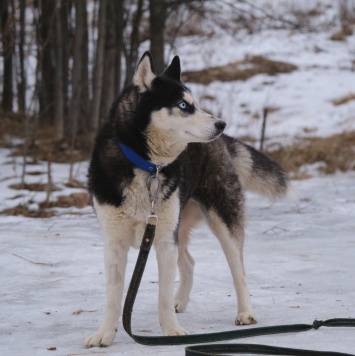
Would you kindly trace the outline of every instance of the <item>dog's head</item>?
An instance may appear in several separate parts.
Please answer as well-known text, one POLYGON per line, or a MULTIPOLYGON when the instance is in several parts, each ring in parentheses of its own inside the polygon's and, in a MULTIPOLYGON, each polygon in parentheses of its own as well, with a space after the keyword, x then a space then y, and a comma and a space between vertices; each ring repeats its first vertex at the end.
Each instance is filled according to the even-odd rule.
POLYGON ((192 142, 208 142, 220 136, 226 126, 225 122, 214 117, 199 109, 189 90, 181 81, 181 73, 179 56, 175 56, 171 63, 162 75, 158 76, 155 74, 151 54, 147 51, 142 57, 137 67, 134 77, 133 83, 138 89, 140 93, 140 99, 138 107, 150 113, 150 122, 147 128, 147 137, 149 141, 157 139, 161 136, 168 136, 173 144, 176 141, 186 144, 192 142))

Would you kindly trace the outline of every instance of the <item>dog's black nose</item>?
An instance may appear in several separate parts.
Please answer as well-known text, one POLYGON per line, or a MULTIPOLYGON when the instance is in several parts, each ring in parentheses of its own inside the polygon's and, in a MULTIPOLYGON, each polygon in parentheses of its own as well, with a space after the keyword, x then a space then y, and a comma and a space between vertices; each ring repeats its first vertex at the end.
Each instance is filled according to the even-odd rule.
POLYGON ((223 120, 219 120, 215 122, 215 127, 221 131, 223 131, 226 126, 226 122, 222 121, 223 120))

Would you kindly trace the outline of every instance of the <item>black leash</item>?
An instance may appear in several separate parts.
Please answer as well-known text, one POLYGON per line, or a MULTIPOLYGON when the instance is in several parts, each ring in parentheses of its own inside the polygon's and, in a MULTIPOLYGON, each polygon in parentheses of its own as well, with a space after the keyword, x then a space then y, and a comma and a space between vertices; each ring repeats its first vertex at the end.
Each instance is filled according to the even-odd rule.
MULTIPOLYGON (((235 330, 215 333, 175 336, 146 336, 133 334, 131 328, 131 318, 135 300, 144 271, 150 250, 153 242, 157 221, 156 215, 152 214, 147 219, 147 223, 136 264, 127 294, 125 301, 122 319, 125 331, 138 343, 145 345, 175 345, 205 343, 265 335, 298 332, 316 329, 322 326, 329 327, 355 327, 355 319, 338 318, 321 321, 316 320, 311 324, 297 324, 250 328, 242 330, 235 330), (150 223, 149 219, 155 222, 150 223)), ((328 351, 317 351, 287 348, 253 344, 209 344, 207 345, 198 345, 185 348, 185 356, 206 355, 221 355, 227 353, 232 353, 237 354, 244 353, 248 354, 255 353, 266 355, 317 356, 331 356, 335 355, 344 356, 355 356, 352 354, 328 351)))

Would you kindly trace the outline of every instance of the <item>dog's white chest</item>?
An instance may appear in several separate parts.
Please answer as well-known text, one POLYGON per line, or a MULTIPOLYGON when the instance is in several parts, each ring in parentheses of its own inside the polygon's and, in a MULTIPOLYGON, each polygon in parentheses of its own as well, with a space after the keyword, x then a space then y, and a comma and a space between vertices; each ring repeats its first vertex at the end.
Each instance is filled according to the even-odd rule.
MULTIPOLYGON (((112 241, 128 241, 129 245, 138 248, 141 242, 146 222, 147 216, 151 214, 151 205, 147 185, 147 180, 148 176, 144 171, 137 170, 135 176, 128 186, 123 191, 124 202, 118 207, 106 204, 100 204, 94 197, 94 205, 96 212, 106 236, 112 241)), ((164 190, 163 188, 157 201, 155 207, 156 213, 159 217, 159 228, 160 234, 169 238, 176 229, 178 223, 180 207, 178 189, 171 194, 169 198, 161 199, 164 195, 164 190)), ((155 178, 151 185, 152 196, 155 196, 158 183, 155 178)))
MULTIPOLYGON (((138 169, 135 169, 135 176, 131 183, 128 187, 124 189, 123 193, 124 197, 124 201, 122 207, 126 214, 136 220, 141 221, 145 221, 147 216, 151 211, 151 203, 149 199, 149 196, 147 184, 147 174, 138 169)), ((157 188, 157 181, 153 180, 151 187, 151 190, 154 196, 157 188)), ((157 205, 160 205, 158 200, 157 205)))

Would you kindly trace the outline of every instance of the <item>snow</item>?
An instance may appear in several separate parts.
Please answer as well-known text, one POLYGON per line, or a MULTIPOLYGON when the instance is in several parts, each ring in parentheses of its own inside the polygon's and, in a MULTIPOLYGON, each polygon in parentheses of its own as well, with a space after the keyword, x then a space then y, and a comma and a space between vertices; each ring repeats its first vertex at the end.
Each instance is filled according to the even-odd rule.
MULTIPOLYGON (((290 62, 298 66, 298 71, 275 76, 259 75, 246 80, 226 83, 214 82, 207 86, 187 83, 201 106, 226 120, 228 134, 259 139, 262 120, 254 118, 267 106, 279 109, 269 114, 266 133, 268 141, 288 144, 299 137, 316 136, 323 137, 355 129, 355 100, 335 107, 331 101, 355 92, 355 33, 339 43, 328 39, 338 28, 335 19, 337 5, 331 0, 312 2, 301 0, 278 1, 258 0, 257 4, 265 3, 264 8, 275 14, 285 14, 292 6, 312 9, 316 4, 323 14, 313 19, 313 28, 335 20, 335 27, 320 31, 295 31, 267 28, 248 35, 242 32, 232 35, 217 29, 215 38, 188 37, 176 39, 175 53, 181 56, 182 70, 193 70, 222 65, 254 55, 261 55, 274 60, 290 62)), ((55 218, 39 219, 0 215, 0 261, 1 279, 0 308, 1 355, 48 355, 53 347, 55 355, 183 355, 183 346, 145 347, 134 343, 123 331, 121 325, 113 345, 105 349, 84 349, 83 340, 96 331, 103 316, 105 293, 102 234, 92 207, 57 209, 55 218)), ((345 318, 354 317, 355 283, 355 171, 320 177, 318 169, 324 161, 301 167, 314 178, 293 182, 296 197, 292 200, 272 201, 249 194, 247 198, 248 225, 246 230, 245 261, 249 287, 259 326, 299 323, 312 323, 314 319, 345 318)), ((181 325, 192 333, 199 333, 248 328, 233 325, 236 315, 236 299, 229 270, 220 246, 205 225, 195 231, 190 250, 196 261, 195 280, 190 303, 185 313, 178 315, 181 325)), ((355 347, 354 331, 348 328, 324 328, 296 334, 273 335, 246 339, 237 342, 255 343, 354 353, 355 347)), ((46 193, 10 189, 9 185, 20 183, 22 157, 11 157, 11 149, 0 148, 0 211, 27 203, 34 210, 45 199, 46 193)), ((157 306, 158 286, 157 266, 153 249, 133 313, 133 330, 148 335, 160 335, 157 306)), ((86 190, 66 187, 70 165, 52 163, 53 182, 60 190, 52 193, 52 198, 86 190)), ((26 183, 47 183, 47 164, 41 161, 28 166, 28 171, 40 173, 26 176, 26 183)), ((85 182, 88 162, 74 164, 75 179, 85 182)), ((138 253, 132 249, 127 270, 127 285, 138 253)), ((33 58, 29 56, 28 65, 33 69, 33 58)), ((222 14, 228 22, 228 10, 222 14)), ((149 44, 143 43, 142 52, 149 44)))
MULTIPOLYGON (((337 106, 333 105, 332 100, 355 93, 355 33, 344 41, 333 41, 328 38, 341 27, 335 23, 337 5, 333 2, 317 2, 318 10, 324 11, 323 22, 318 25, 319 17, 312 18, 311 24, 317 29, 332 20, 334 24, 321 31, 293 31, 289 29, 275 29, 269 28, 249 34, 241 32, 234 34, 223 33, 212 37, 185 37, 178 39, 175 52, 181 55, 182 70, 197 70, 214 66, 220 66, 233 62, 242 60, 249 56, 263 56, 272 60, 288 62, 297 66, 298 70, 290 73, 273 76, 257 75, 245 81, 234 81, 225 83, 216 81, 206 86, 192 83, 188 83, 201 108, 209 111, 227 122, 227 133, 233 135, 246 136, 256 140, 260 139, 262 111, 266 106, 278 109, 269 114, 266 131, 267 143, 275 143, 288 144, 298 137, 316 136, 323 137, 355 129, 355 100, 350 101, 346 104, 337 106)), ((303 2, 286 1, 270 2, 258 0, 259 4, 264 2, 271 13, 291 12, 292 2, 295 8, 304 10, 311 6, 315 6, 314 2, 303 2)), ((231 21, 232 12, 225 12, 225 21, 231 21)))
MULTIPOLYGON (((12 151, 9 149, 0 149, 0 160, 2 168, 0 172, 0 211, 14 207, 20 204, 27 205, 31 201, 34 210, 38 210, 38 203, 45 201, 46 195, 46 191, 30 192, 25 189, 14 190, 9 187, 13 184, 19 184, 22 170, 23 157, 15 157, 11 155, 12 151)), ((56 190, 52 191, 51 201, 55 201, 60 196, 68 195, 74 193, 86 191, 86 190, 75 188, 66 188, 69 176, 69 165, 60 163, 51 163, 51 172, 56 190)), ((38 183, 46 184, 48 180, 47 172, 48 168, 47 162, 38 161, 37 163, 27 163, 25 184, 38 183)), ((73 176, 79 178, 81 182, 85 182, 88 166, 88 162, 76 162, 73 168, 73 176)), ((72 212, 78 211, 83 212, 83 210, 72 209, 72 212)), ((89 209, 84 210, 89 212, 89 209)))
MULTIPOLYGON (((58 355, 122 354, 127 355, 183 355, 183 346, 145 347, 134 343, 124 332, 121 326, 113 345, 106 349, 84 349, 83 340, 95 331, 101 320, 105 303, 105 294, 103 256, 103 243, 97 220, 91 208, 84 208, 80 216, 72 215, 73 209, 63 210, 59 216, 47 219, 35 219, 0 215, 0 262, 1 276, 0 317, 3 355, 48 355, 48 349, 55 347, 58 355)), ((248 194, 247 205, 249 221, 246 232, 245 258, 250 290, 259 326, 295 323, 311 323, 315 319, 325 319, 337 317, 354 317, 355 279, 354 237, 355 227, 355 198, 354 173, 330 175, 293 183, 297 197, 292 200, 274 202, 248 194)), ((190 303, 186 312, 178 316, 182 326, 194 333, 210 332, 242 328, 233 324, 236 314, 236 301, 231 278, 224 256, 218 243, 205 225, 195 231, 190 253, 196 258, 195 280, 190 303)), ((267 336, 249 339, 244 342, 347 352, 353 352, 355 345, 353 330, 345 328, 330 329, 322 328, 316 331, 297 334, 267 336)), ((157 306, 158 277, 155 257, 152 251, 133 315, 133 331, 143 330, 146 335, 160 335, 157 306)), ((14 168, 7 155, 9 151, 2 148, 0 157, 4 168, 0 177, 2 206, 16 193, 6 187, 11 179, 6 179, 14 168)), ((69 166, 54 165, 55 182, 65 181, 69 166)), ((137 254, 133 249, 129 256, 127 279, 131 275, 137 254)), ((33 196, 34 201, 40 201, 40 192, 33 196)), ((85 172, 84 168, 78 176, 83 180, 85 172)))

